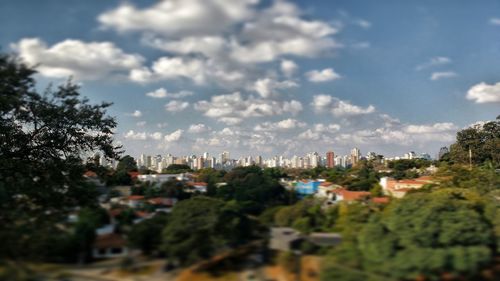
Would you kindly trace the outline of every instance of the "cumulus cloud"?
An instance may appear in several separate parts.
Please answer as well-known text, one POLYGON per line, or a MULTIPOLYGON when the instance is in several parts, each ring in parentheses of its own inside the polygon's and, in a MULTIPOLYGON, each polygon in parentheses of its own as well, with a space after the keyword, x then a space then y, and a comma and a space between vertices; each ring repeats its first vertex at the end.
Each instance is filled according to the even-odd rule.
POLYGON ((299 86, 296 82, 290 80, 280 81, 276 81, 270 78, 265 78, 255 81, 253 89, 260 95, 264 98, 268 98, 276 94, 277 94, 276 90, 284 89, 295 88, 299 86))
POLYGON ((269 100, 265 99, 257 98, 251 96, 246 98, 239 92, 236 92, 232 94, 213 96, 211 97, 210 101, 203 100, 196 103, 195 105, 195 109, 202 112, 205 116, 217 119, 225 123, 239 123, 244 118, 281 115, 286 113, 294 115, 301 111, 302 111, 302 104, 296 100, 286 101, 269 100))
POLYGON ((438 56, 430 59, 430 60, 418 65, 417 65, 415 69, 418 71, 420 71, 424 69, 436 66, 448 64, 452 62, 452 61, 450 58, 442 56, 438 56))
POLYGON ((320 71, 321 70, 314 70, 310 71, 305 74, 309 81, 314 82, 324 82, 334 80, 341 78, 342 77, 331 68, 327 68, 320 71))
POLYGON ((330 111, 334 116, 341 117, 347 117, 352 116, 369 114, 375 112, 375 107, 372 105, 365 107, 354 105, 347 101, 336 98, 329 95, 313 95, 313 101, 311 105, 316 112, 321 112, 330 111))
POLYGON ((189 133, 202 133, 210 131, 210 127, 207 126, 207 125, 200 123, 196 124, 191 124, 188 130, 189 133))
POLYGON ((280 64, 280 68, 284 76, 285 75, 287 77, 292 77, 299 67, 298 66, 295 62, 291 60, 287 60, 283 59, 280 64))
POLYGON ((261 124, 259 124, 254 127, 254 131, 266 131, 285 130, 289 130, 306 126, 306 124, 307 123, 296 120, 296 119, 289 118, 281 121, 275 122, 265 122, 261 124))
POLYGON ((135 110, 134 112, 129 114, 129 115, 137 118, 142 116, 142 112, 139 110, 135 110))
POLYGON ((476 103, 496 103, 500 102, 500 82, 490 85, 484 82, 475 85, 470 88, 467 93, 466 98, 475 102, 476 103))
POLYGON ((18 52, 20 57, 29 65, 38 65, 37 69, 43 76, 58 78, 65 78, 72 76, 80 80, 93 80, 102 79, 114 75, 125 75, 132 69, 140 67, 145 59, 141 56, 136 54, 128 54, 123 51, 110 42, 86 42, 68 39, 55 44, 49 47, 45 42, 38 38, 24 38, 17 43, 12 45, 13 49, 18 52))
POLYGON ((184 110, 188 108, 189 106, 189 102, 176 100, 173 100, 165 104, 165 110, 169 112, 179 112, 184 110))
POLYGON ((167 142, 176 142, 180 140, 184 132, 184 130, 180 129, 177 130, 169 134, 167 134, 164 136, 164 140, 167 142))
POLYGON ((447 71, 443 72, 433 72, 431 75, 430 80, 435 81, 448 78, 452 78, 458 76, 457 73, 450 71, 447 71))
POLYGON ((150 139, 155 140, 160 140, 162 137, 162 133, 160 132, 147 133, 145 132, 136 132, 133 130, 129 130, 128 132, 124 134, 124 138, 126 139, 133 140, 146 140, 150 139))
POLYGON ((185 35, 214 34, 225 31, 234 24, 249 18, 253 13, 252 6, 259 2, 254 0, 233 1, 215 0, 211 1, 203 0, 167 0, 160 1, 153 5, 142 9, 134 6, 128 3, 122 3, 119 7, 99 15, 98 20, 104 28, 110 28, 115 29, 121 32, 132 31, 142 31, 158 33, 165 35, 185 35))
POLYGON ((188 91, 183 91, 185 90, 175 93, 170 93, 164 88, 160 88, 156 90, 151 92, 146 93, 146 96, 154 98, 165 98, 178 99, 190 96, 191 96, 195 93, 188 91))

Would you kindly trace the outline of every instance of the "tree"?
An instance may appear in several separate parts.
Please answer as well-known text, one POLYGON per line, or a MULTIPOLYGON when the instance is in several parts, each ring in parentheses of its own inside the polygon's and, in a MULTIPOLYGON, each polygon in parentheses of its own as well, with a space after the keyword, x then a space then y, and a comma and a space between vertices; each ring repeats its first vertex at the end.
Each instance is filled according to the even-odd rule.
POLYGON ((481 164, 490 161, 497 167, 500 167, 500 115, 493 121, 487 122, 483 124, 478 124, 458 132, 456 138, 456 142, 450 146, 450 157, 453 162, 466 164, 469 163, 469 149, 472 155, 472 163, 477 164, 481 164))
POLYGON ((212 198, 201 196, 182 201, 176 204, 169 218, 169 222, 163 231, 163 244, 162 248, 169 257, 177 260, 182 264, 189 264, 199 260, 209 258, 218 251, 241 244, 252 238, 254 228, 250 227, 248 218, 242 214, 235 204, 226 205, 224 201, 212 198))
POLYGON ((165 227, 167 223, 168 219, 167 215, 163 214, 158 214, 152 218, 143 221, 139 223, 132 226, 131 230, 128 235, 128 240, 133 247, 140 249, 146 255, 150 255, 160 248, 162 239, 162 231, 165 227))
POLYGON ((481 269, 490 264, 493 258, 495 240, 491 223, 483 211, 485 207, 484 201, 477 193, 461 189, 442 189, 431 193, 416 193, 408 195, 401 200, 395 201, 381 213, 371 216, 368 222, 363 224, 358 232, 343 236, 348 242, 350 248, 340 247, 354 254, 355 259, 347 259, 336 253, 336 262, 342 265, 350 260, 358 262, 351 264, 344 264, 346 268, 354 269, 369 275, 378 276, 382 280, 413 280, 420 278, 427 280, 436 280, 445 275, 464 276, 474 279, 481 269))
MULTIPOLYGON (((0 222, 2 226, 1 239, 11 236, 15 237, 21 230, 24 236, 33 238, 38 224, 52 223, 63 218, 66 212, 75 206, 86 206, 94 204, 96 195, 95 189, 85 183, 83 178, 84 166, 84 157, 98 151, 108 158, 117 158, 120 149, 113 144, 113 129, 117 126, 114 118, 107 116, 106 109, 111 105, 107 103, 92 105, 87 98, 80 98, 79 87, 70 81, 56 88, 50 87, 42 94, 38 93, 33 75, 37 72, 12 56, 0 55, 0 222)), ((15 257, 19 255, 18 247, 27 247, 31 239, 27 239, 23 242, 3 245, 0 251, 0 256, 15 257)))
POLYGON ((254 166, 248 167, 238 167, 227 173, 224 178, 227 183, 227 185, 222 186, 217 189, 217 197, 226 200, 235 200, 245 207, 248 213, 257 214, 264 210, 267 207, 281 205, 288 203, 290 196, 289 192, 275 180, 265 175, 260 167, 254 166))
POLYGON ((131 172, 132 171, 137 171, 137 164, 133 157, 129 155, 126 155, 120 159, 117 166, 116 170, 119 171, 131 172))

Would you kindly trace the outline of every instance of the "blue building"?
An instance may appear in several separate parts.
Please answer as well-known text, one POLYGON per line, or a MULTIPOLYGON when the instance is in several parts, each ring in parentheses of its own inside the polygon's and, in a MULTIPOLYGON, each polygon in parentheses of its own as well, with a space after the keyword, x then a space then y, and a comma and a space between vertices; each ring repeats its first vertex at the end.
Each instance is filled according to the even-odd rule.
POLYGON ((319 186, 322 183, 319 181, 308 181, 306 182, 302 181, 298 181, 295 185, 294 189, 299 196, 303 197, 317 193, 319 186))

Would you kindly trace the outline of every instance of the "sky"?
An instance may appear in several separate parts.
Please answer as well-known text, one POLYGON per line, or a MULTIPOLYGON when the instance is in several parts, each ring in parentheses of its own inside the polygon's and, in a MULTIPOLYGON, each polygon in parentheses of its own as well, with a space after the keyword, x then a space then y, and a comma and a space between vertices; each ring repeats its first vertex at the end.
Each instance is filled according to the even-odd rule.
POLYGON ((359 0, 329 1, 253 0, 67 1, 46 0, 42 1, 17 0, 0 2, 0 44, 2 52, 16 53, 26 64, 36 66, 38 86, 42 88, 71 79, 82 86, 81 93, 95 103, 113 102, 108 114, 117 117, 116 142, 123 145, 127 153, 137 157, 140 153, 184 155, 200 154, 206 151, 214 155, 227 150, 234 156, 261 155, 301 155, 314 151, 321 153, 331 150, 345 155, 354 146, 364 152, 373 151, 391 157, 410 151, 435 155, 441 146, 452 144, 457 131, 478 122, 495 119, 500 113, 500 0, 471 1, 445 0, 439 1, 359 0))

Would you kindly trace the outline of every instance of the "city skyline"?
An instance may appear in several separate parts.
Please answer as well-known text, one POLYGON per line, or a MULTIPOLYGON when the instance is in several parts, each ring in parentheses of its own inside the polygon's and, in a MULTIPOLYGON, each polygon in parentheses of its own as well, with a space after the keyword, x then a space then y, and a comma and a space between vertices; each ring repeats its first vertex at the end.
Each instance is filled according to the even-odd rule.
POLYGON ((1 31, 0 45, 6 51, 15 52, 30 65, 39 64, 37 78, 42 86, 61 83, 70 77, 82 86, 81 92, 93 102, 109 101, 114 103, 109 112, 118 119, 116 139, 130 155, 168 153, 183 155, 230 151, 236 155, 254 154, 269 157, 276 155, 302 155, 311 151, 337 151, 347 154, 353 146, 393 157, 412 150, 436 156, 440 148, 453 142, 457 131, 477 122, 492 120, 497 116, 500 102, 499 64, 489 63, 500 60, 500 11, 500 2, 483 0, 480 5, 466 1, 407 1, 403 4, 397 1, 372 2, 368 1, 264 1, 248 0, 225 2, 216 0, 120 1, 49 1, 37 2, 22 0, 0 3, 1 31))

